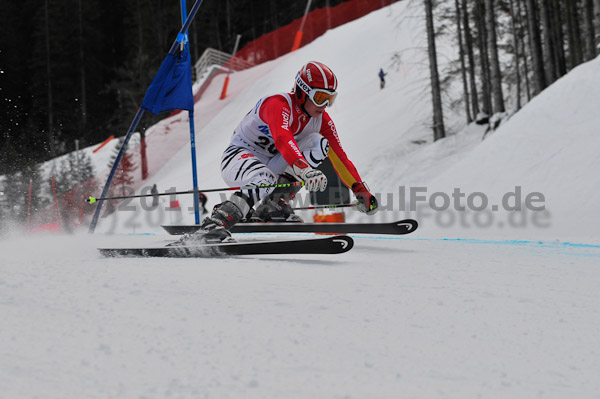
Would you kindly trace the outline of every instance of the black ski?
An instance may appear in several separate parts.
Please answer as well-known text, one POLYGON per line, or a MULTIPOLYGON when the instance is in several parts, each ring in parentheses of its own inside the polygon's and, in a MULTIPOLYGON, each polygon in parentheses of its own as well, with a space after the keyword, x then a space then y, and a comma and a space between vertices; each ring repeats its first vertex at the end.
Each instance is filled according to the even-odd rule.
POLYGON ((349 251, 353 246, 353 238, 343 235, 331 236, 332 237, 287 240, 257 241, 230 243, 205 244, 189 246, 168 246, 148 248, 99 248, 100 253, 107 257, 173 257, 180 258, 248 255, 287 254, 337 254, 349 251))
MULTIPOLYGON (((232 233, 270 232, 299 232, 322 233, 345 234, 381 234, 402 235, 412 233, 417 229, 418 225, 417 221, 410 219, 406 219, 390 223, 240 223, 235 225, 231 230, 232 233)), ((175 235, 181 235, 187 233, 193 233, 199 229, 199 225, 165 225, 161 226, 170 234, 175 235)))

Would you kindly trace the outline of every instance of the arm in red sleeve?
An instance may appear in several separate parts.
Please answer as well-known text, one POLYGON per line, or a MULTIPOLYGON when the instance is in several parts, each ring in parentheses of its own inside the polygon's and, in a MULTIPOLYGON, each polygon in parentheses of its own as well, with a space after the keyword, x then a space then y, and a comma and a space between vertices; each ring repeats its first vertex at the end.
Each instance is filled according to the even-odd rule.
POLYGON ((273 96, 266 100, 261 107, 260 112, 261 119, 267 123, 272 134, 275 146, 289 165, 293 165, 298 159, 302 159, 306 161, 299 149, 296 141, 291 130, 290 122, 291 116, 291 110, 287 101, 281 96, 273 96))
POLYGON ((358 172, 353 164, 348 158, 342 147, 334 124, 327 112, 324 112, 322 120, 321 130, 320 132, 329 142, 330 146, 329 157, 336 172, 344 184, 350 188, 352 187, 354 183, 362 181, 358 172))

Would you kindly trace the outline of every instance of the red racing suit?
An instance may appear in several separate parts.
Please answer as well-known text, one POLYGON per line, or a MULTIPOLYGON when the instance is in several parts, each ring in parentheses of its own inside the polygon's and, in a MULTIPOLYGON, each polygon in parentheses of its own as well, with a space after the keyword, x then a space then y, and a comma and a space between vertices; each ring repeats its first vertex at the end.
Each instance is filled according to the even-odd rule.
POLYGON ((243 119, 235 129, 231 144, 251 149, 264 163, 280 153, 289 165, 304 157, 298 147, 297 141, 312 133, 319 133, 329 141, 330 148, 328 155, 336 172, 344 184, 351 188, 354 183, 362 181, 354 165, 348 158, 342 147, 333 121, 326 111, 317 118, 312 118, 304 112, 296 100, 294 95, 289 93, 284 93, 263 97, 256 105, 243 119))

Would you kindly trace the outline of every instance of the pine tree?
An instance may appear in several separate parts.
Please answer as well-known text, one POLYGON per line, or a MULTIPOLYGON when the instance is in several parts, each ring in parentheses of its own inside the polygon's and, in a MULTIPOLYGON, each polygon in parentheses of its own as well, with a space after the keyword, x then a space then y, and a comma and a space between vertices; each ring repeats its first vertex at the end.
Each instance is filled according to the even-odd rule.
POLYGON ((542 1, 540 4, 541 17, 543 30, 542 29, 545 57, 544 61, 546 66, 545 71, 548 84, 552 84, 557 79, 558 75, 556 65, 555 49, 556 49, 551 21, 551 3, 542 1))
POLYGON ((600 48, 600 0, 594 0, 594 12, 593 10, 594 17, 595 29, 596 39, 595 44, 596 42, 596 49, 600 48))
POLYGON ((62 196, 76 187, 94 177, 94 169, 90 157, 83 151, 75 151, 70 153, 60 161, 60 167, 56 170, 55 165, 53 174, 55 179, 55 183, 58 196, 62 196))
POLYGON ((440 82, 438 69, 436 48, 435 41, 435 31, 433 19, 433 5, 432 0, 425 0, 426 21, 427 31, 428 47, 430 70, 431 90, 432 94, 433 112, 433 120, 434 142, 445 137, 445 133, 441 95, 440 82))
POLYGON ((519 40, 517 27, 517 23, 516 10, 514 4, 514 0, 509 0, 510 11, 511 19, 511 27, 513 39, 514 63, 514 68, 516 80, 516 108, 518 111, 521 107, 521 91, 522 93, 521 84, 520 61, 519 48, 519 40))
MULTIPOLYGON (((594 26, 594 5, 593 0, 584 0, 584 19, 585 35, 584 33, 585 41, 585 62, 595 58, 598 52, 597 51, 595 42, 596 38, 596 30, 594 26)), ((600 6, 600 3, 597 5, 600 6)))
POLYGON ((483 1, 476 1, 474 11, 475 26, 477 30, 477 42, 479 51, 480 73, 482 104, 481 110, 484 115, 490 116, 493 110, 491 88, 491 80, 490 63, 488 49, 488 34, 485 19, 485 5, 483 1))
MULTIPOLYGON (((131 187, 135 181, 133 174, 136 168, 133 155, 128 153, 126 149, 115 172, 115 174, 111 183, 111 191, 116 193, 119 189, 122 196, 127 195, 126 187, 131 187)), ((119 144, 115 148, 112 155, 111 160, 108 167, 112 167, 117 157, 119 150, 124 142, 124 138, 119 138, 119 144)))
POLYGON ((0 235, 1 237, 8 227, 8 204, 6 200, 5 183, 6 177, 2 176, 0 179, 0 235))
POLYGON ((16 171, 5 175, 3 192, 4 192, 5 209, 3 219, 20 222, 25 222, 28 191, 28 181, 26 181, 21 171, 16 171))
POLYGON ((515 0, 516 4, 516 15, 517 23, 519 27, 519 39, 520 45, 517 51, 521 54, 523 61, 524 76, 525 86, 527 97, 527 101, 530 101, 532 96, 531 91, 531 87, 529 73, 530 68, 529 67, 527 55, 525 42, 526 30, 526 19, 523 17, 521 4, 522 0, 515 0))
POLYGON ((504 98, 502 90, 502 78, 500 68, 498 52, 496 28, 495 4, 494 0, 486 0, 486 29, 488 33, 488 44, 487 46, 490 57, 491 83, 491 87, 493 102, 493 112, 496 113, 505 111, 504 98))
POLYGON ((94 169, 90 157, 83 151, 77 151, 69 154, 66 158, 62 160, 60 170, 57 175, 56 182, 57 193, 61 201, 62 208, 61 212, 63 220, 63 227, 68 230, 72 230, 77 225, 83 222, 85 211, 83 199, 93 194, 97 189, 97 182, 94 176, 94 169))
POLYGON ((554 53, 557 77, 563 76, 568 72, 564 45, 565 41, 564 26, 564 12, 562 8, 562 0, 550 0, 550 6, 552 23, 552 27, 554 46, 554 53))
POLYGON ((44 177, 40 163, 31 162, 24 168, 23 175, 31 184, 31 215, 33 215, 51 202, 49 200, 43 193, 43 186, 48 183, 44 181, 44 177))
POLYGON ((476 119, 480 111, 479 105, 478 92, 476 81, 476 68, 473 47, 473 39, 470 26, 469 17, 469 13, 467 5, 467 0, 462 0, 462 17, 464 28, 465 44, 469 67, 469 80, 471 91, 471 104, 474 118, 476 119))
POLYGON ((583 62, 583 43, 581 35, 579 5, 579 0, 569 0, 565 2, 566 8, 566 17, 567 31, 569 68, 572 69, 583 62))
POLYGON ((525 0, 527 18, 530 48, 532 58, 533 70, 534 95, 536 95, 546 88, 547 84, 543 59, 542 44, 539 19, 537 7, 537 2, 534 0, 525 0))
POLYGON ((29 211, 32 215, 50 202, 43 194, 43 176, 40 165, 33 162, 29 162, 24 165, 18 170, 6 175, 3 182, 3 201, 4 203, 3 218, 15 221, 22 224, 26 222, 29 211))
POLYGON ((459 0, 455 0, 456 19, 457 25, 457 32, 459 51, 459 57, 460 63, 461 75, 463 86, 463 92, 466 117, 467 123, 471 123, 473 119, 471 115, 470 107, 469 92, 468 87, 466 66, 465 59, 465 47, 463 43, 462 17, 459 2, 459 0))

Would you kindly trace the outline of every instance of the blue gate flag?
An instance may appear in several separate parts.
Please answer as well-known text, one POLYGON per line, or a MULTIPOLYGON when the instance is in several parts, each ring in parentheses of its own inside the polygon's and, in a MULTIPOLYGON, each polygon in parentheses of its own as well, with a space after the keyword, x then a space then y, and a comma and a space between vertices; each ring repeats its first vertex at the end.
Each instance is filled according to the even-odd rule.
POLYGON ((166 111, 170 111, 178 109, 192 111, 194 106, 194 102, 192 90, 191 67, 191 62, 189 50, 189 44, 186 43, 183 51, 178 51, 173 54, 168 54, 165 59, 147 91, 142 104, 142 108, 155 114, 166 111))

